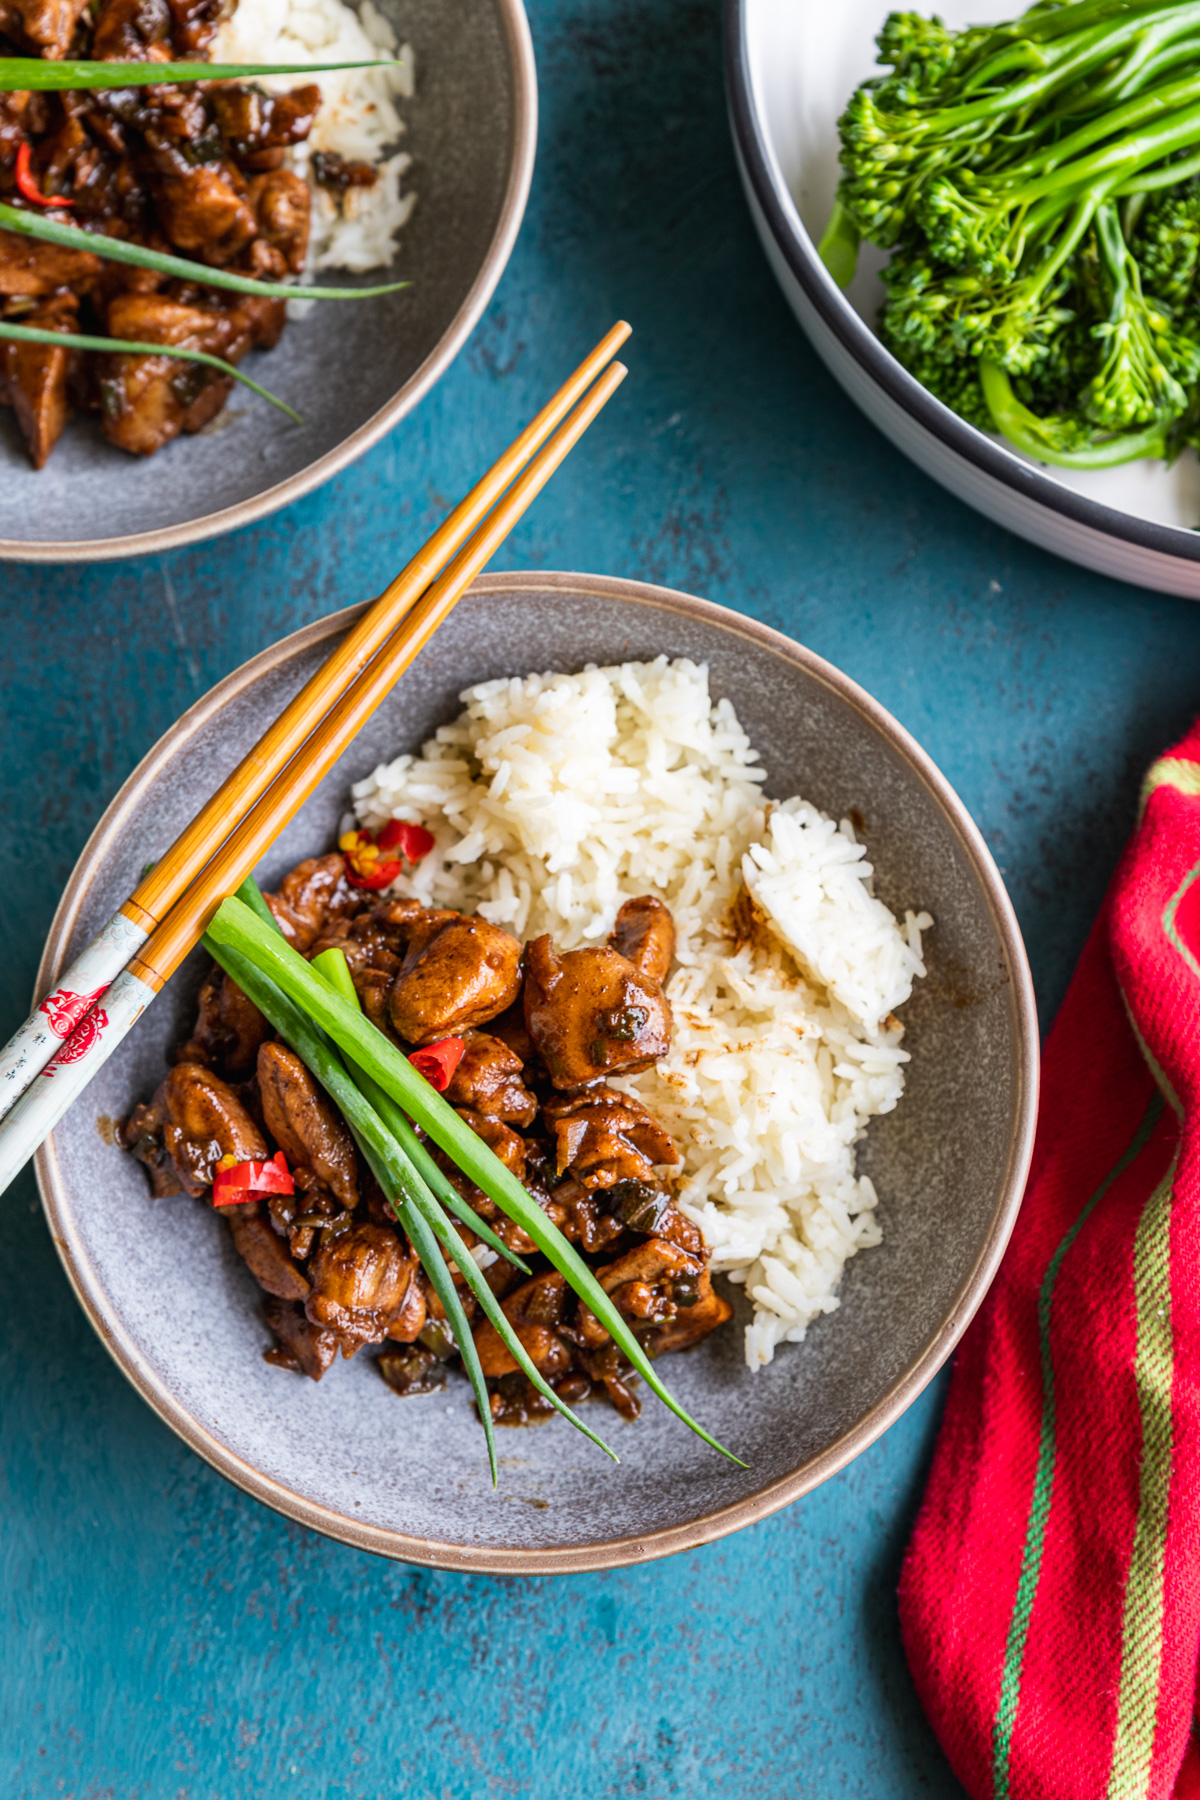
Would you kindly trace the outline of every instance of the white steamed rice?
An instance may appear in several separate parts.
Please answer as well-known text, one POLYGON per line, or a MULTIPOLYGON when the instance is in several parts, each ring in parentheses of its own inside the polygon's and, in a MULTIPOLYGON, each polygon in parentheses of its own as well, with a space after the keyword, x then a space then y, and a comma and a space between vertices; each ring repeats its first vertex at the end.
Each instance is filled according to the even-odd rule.
POLYGON ((712 1246, 714 1267, 743 1284, 755 1308, 744 1348, 751 1369, 770 1362, 780 1341, 801 1341, 812 1318, 837 1308, 837 1287, 848 1258, 881 1240, 874 1187, 855 1171, 855 1146, 872 1116, 892 1110, 904 1091, 902 1029, 893 1016, 923 972, 920 935, 933 921, 908 911, 902 926, 871 892, 872 868, 848 821, 838 824, 801 799, 765 804, 758 758, 728 701, 711 702, 706 667, 663 657, 654 662, 484 683, 461 695, 467 711, 412 755, 383 766, 353 790, 359 821, 372 829, 393 816, 424 824, 435 834, 437 849, 395 887, 428 903, 475 911, 524 939, 548 931, 561 949, 606 939, 623 899, 653 891, 673 910, 678 935, 677 966, 666 988, 675 1015, 672 1053, 658 1067, 616 1083, 637 1093, 680 1143, 684 1157, 678 1200, 712 1246), (729 913, 744 882, 758 911, 752 942, 736 948, 729 913))
MULTIPOLYGON (((395 102, 412 97, 415 83, 411 47, 399 45, 394 30, 370 0, 357 9, 339 0, 238 0, 235 9, 220 26, 211 54, 213 61, 312 64, 397 57, 399 68, 322 72, 317 78, 323 98, 309 139, 289 152, 289 165, 305 177, 313 152, 323 151, 376 164, 379 176, 371 188, 350 188, 340 206, 324 188, 313 186, 309 271, 333 267, 362 271, 393 263, 396 235, 410 216, 415 196, 401 192, 401 181, 412 160, 395 146, 405 128, 395 102)), ((262 86, 280 92, 298 84, 299 76, 263 78, 262 86)))

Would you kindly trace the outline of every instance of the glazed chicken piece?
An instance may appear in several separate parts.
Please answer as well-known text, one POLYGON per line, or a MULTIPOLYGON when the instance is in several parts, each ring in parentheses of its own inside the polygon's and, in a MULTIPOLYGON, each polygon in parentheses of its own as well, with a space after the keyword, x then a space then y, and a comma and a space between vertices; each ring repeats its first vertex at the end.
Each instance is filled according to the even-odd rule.
POLYGON ((233 1206, 223 1209, 237 1251, 262 1289, 269 1294, 286 1301, 303 1301, 310 1293, 310 1285, 267 1218, 262 1215, 259 1203, 251 1202, 242 1206, 233 1206))
POLYGON ((87 288, 101 272, 101 260, 88 251, 64 248, 26 238, 16 233, 0 230, 0 295, 8 297, 46 297, 68 286, 77 293, 87 288))
MULTIPOLYGON (((549 1271, 523 1284, 502 1303, 502 1310, 514 1329, 515 1334, 537 1369, 549 1381, 564 1373, 571 1367, 572 1351, 554 1329, 562 1322, 567 1294, 565 1277, 556 1271, 549 1271)), ((499 1378, 516 1372, 519 1366, 489 1321, 477 1327, 473 1335, 483 1374, 489 1378, 499 1378)))
POLYGON ((524 1084, 521 1058, 500 1040, 483 1032, 474 1031, 467 1034, 464 1052, 444 1096, 453 1107, 467 1109, 476 1114, 526 1128, 533 1124, 537 1110, 537 1101, 524 1084))
MULTIPOLYGON (((69 417, 68 379, 80 356, 69 348, 8 340, 0 340, 0 399, 6 399, 15 411, 35 468, 43 468, 69 417)), ((57 294, 21 317, 21 323, 43 330, 69 332, 78 331, 78 303, 72 294, 57 294)))
POLYGON ((351 1358, 364 1343, 383 1342, 394 1319, 402 1310, 417 1268, 417 1259, 407 1254, 396 1233, 382 1226, 364 1223, 350 1227, 324 1242, 309 1266, 313 1289, 306 1303, 307 1318, 315 1327, 335 1331, 342 1341, 342 1355, 351 1358))
POLYGON ((263 1043, 257 1054, 257 1074, 265 1125, 294 1172, 300 1168, 310 1170, 336 1197, 349 1212, 358 1206, 357 1167, 354 1141, 344 1119, 322 1092, 299 1057, 280 1043, 263 1043))
POLYGON ((149 131, 144 134, 149 156, 149 184, 159 222, 174 249, 217 267, 231 263, 257 233, 257 223, 246 182, 237 169, 227 161, 205 162, 196 167, 164 134, 149 131))
POLYGON ((224 1077, 243 1078, 254 1068, 259 1049, 270 1033, 270 1027, 259 1010, 228 975, 215 966, 198 995, 198 1014, 192 1038, 179 1054, 179 1060, 204 1063, 224 1077))
POLYGON ((218 19, 222 10, 222 0, 166 0, 172 21, 172 43, 177 56, 182 59, 202 60, 216 31, 218 19))
POLYGON ((550 1099, 544 1106, 544 1115, 555 1133, 558 1175, 569 1171, 578 1183, 589 1189, 610 1188, 621 1182, 651 1182, 654 1164, 678 1165, 681 1157, 673 1140, 639 1100, 604 1085, 550 1099))
MULTIPOLYGON (((100 381, 102 429, 108 440, 132 454, 151 455, 182 432, 196 432, 220 410, 232 384, 231 379, 199 364, 190 364, 175 358, 120 353, 103 357, 100 381)), ((116 295, 107 310, 110 336, 198 350, 228 358, 236 331, 227 314, 174 301, 161 295, 127 292, 116 295)))
POLYGON ((138 1106, 120 1131, 121 1141, 147 1161, 139 1146, 159 1137, 184 1190, 197 1198, 211 1186, 216 1165, 224 1155, 233 1155, 236 1161, 265 1160, 268 1154, 266 1142, 246 1108, 228 1086, 204 1066, 183 1061, 175 1066, 156 1092, 151 1103, 138 1106))
MULTIPOLYGON (((524 1139, 499 1119, 488 1117, 465 1108, 457 1108, 458 1115, 486 1144, 518 1181, 524 1181, 526 1164, 526 1147, 524 1139)), ((480 1193, 476 1187, 472 1192, 480 1193)))
POLYGON ((346 880, 344 858, 335 852, 323 857, 304 860, 285 877, 276 893, 264 896, 284 935, 301 954, 307 955, 316 941, 334 922, 355 910, 360 904, 359 898, 346 880))
MULTIPOLYGON (((731 1317, 733 1308, 714 1291, 703 1255, 694 1255, 663 1238, 650 1238, 597 1272, 600 1284, 655 1355, 694 1343, 731 1317)), ((580 1303, 579 1334, 586 1350, 597 1349, 609 1341, 609 1335, 586 1304, 580 1303)))
POLYGON ((282 164, 284 148, 308 138, 320 103, 320 88, 313 83, 280 95, 271 95, 252 87, 234 86, 212 90, 211 103, 217 125, 242 166, 258 171, 278 168, 282 164))
POLYGON ((50 60, 62 60, 68 53, 77 24, 87 9, 87 0, 0 0, 0 31, 16 40, 26 52, 50 60))
POLYGON ((410 929, 408 951, 388 995, 388 1013, 393 1028, 403 1041, 420 1046, 483 1025, 507 1009, 520 993, 520 944, 510 934, 478 917, 430 912, 410 929))
POLYGON ((524 995, 526 1026, 556 1088, 569 1089, 593 1083, 612 1071, 635 1072, 665 1056, 670 1048, 671 1012, 658 983, 641 974, 627 958, 611 948, 585 948, 558 955, 549 936, 538 937, 528 946, 524 995))
POLYGON ((266 1360, 277 1366, 290 1368, 318 1382, 336 1357, 338 1344, 336 1332, 315 1328, 308 1319, 301 1304, 270 1298, 264 1307, 267 1324, 278 1340, 278 1347, 266 1352, 266 1360))
POLYGON ((536 1062, 537 1052, 525 1024, 523 1001, 519 999, 503 1013, 489 1023, 489 1034, 503 1042, 515 1055, 525 1068, 536 1062))
POLYGON ((598 1193, 589 1192, 569 1175, 556 1185, 542 1203, 547 1215, 571 1242, 577 1244, 590 1255, 602 1250, 623 1234, 626 1228, 624 1221, 606 1208, 610 1190, 602 1190, 598 1193))
POLYGON ((256 220, 257 237, 251 246, 247 261, 251 273, 263 279, 283 279, 288 273, 302 274, 306 262, 310 224, 310 191, 305 181, 293 172, 281 168, 253 177, 250 182, 248 199, 256 220))
POLYGON ((388 995, 406 954, 407 940, 391 922, 390 913, 397 906, 403 916, 423 911, 416 902, 391 902, 351 917, 345 914, 328 919, 306 952, 311 959, 331 948, 342 949, 361 1005, 368 1018, 387 1035, 392 1035, 387 1012, 388 995))
POLYGON ((104 0, 96 14, 91 54, 95 60, 169 60, 170 54, 171 12, 165 0, 104 0))
MULTIPOLYGON (((430 1145, 434 1158, 454 1187, 482 1218, 492 1223, 497 1233, 508 1246, 521 1256, 536 1248, 521 1228, 501 1214, 493 1201, 442 1151, 430 1145)), ((468 1109, 458 1108, 458 1115, 487 1145, 518 1181, 524 1182, 526 1174, 526 1141, 501 1120, 483 1116, 468 1109)))
POLYGON ((655 1357, 689 1348, 732 1318, 733 1306, 714 1290, 709 1270, 705 1268, 697 1281, 695 1300, 688 1306, 683 1305, 679 1283, 674 1284, 674 1297, 677 1310, 674 1319, 666 1319, 649 1334, 640 1334, 646 1347, 655 1357))
POLYGON ((410 1344, 418 1339, 427 1324, 427 1311, 425 1291, 419 1278, 410 1282, 404 1301, 389 1323, 387 1337, 389 1341, 410 1344))
POLYGON ((641 975, 661 986, 669 971, 675 948, 675 929, 671 913, 663 903, 653 896, 643 896, 627 900, 618 911, 608 945, 633 964, 641 975))

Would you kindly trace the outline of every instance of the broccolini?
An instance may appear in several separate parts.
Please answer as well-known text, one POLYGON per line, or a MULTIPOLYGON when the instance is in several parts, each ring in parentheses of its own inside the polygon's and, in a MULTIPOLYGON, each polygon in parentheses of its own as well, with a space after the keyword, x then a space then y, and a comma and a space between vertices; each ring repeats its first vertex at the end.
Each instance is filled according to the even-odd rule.
POLYGON ((891 13, 877 38, 880 64, 891 69, 858 88, 840 121, 842 171, 835 207, 819 249, 828 270, 845 287, 853 275, 861 238, 891 251, 880 327, 883 341, 924 386, 972 424, 999 432, 1029 455, 1061 467, 1101 467, 1143 456, 1171 457, 1200 432, 1200 0, 1043 0, 1010 24, 955 30, 912 13, 891 13))

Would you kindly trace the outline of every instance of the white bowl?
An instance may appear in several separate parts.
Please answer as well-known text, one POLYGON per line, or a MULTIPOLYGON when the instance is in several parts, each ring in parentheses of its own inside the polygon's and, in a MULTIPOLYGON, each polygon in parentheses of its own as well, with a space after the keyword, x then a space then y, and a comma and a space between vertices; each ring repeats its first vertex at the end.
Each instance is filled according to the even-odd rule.
MULTIPOLYGON (((844 294, 824 269, 815 248, 829 216, 838 178, 837 120, 855 86, 876 69, 874 39, 889 9, 888 0, 726 0, 726 71, 735 150, 755 223, 780 286, 817 351, 849 395, 895 444, 954 495, 1032 542, 1104 574, 1190 598, 1200 598, 1200 462, 1188 451, 1171 467, 1149 459, 1109 470, 1078 473, 1048 469, 960 419, 925 390, 880 343, 872 328, 883 292, 878 276, 885 256, 865 245, 855 280, 844 294)), ((986 22, 1020 11, 1019 0, 959 0, 938 12, 951 25, 986 22)))

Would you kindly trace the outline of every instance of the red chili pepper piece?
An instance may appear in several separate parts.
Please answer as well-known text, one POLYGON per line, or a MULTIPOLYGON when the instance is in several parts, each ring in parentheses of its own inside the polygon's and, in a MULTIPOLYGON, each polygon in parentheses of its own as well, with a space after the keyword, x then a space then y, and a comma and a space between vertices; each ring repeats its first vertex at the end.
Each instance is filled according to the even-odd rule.
POLYGON ((29 140, 23 140, 18 148, 15 172, 16 185, 21 196, 32 204, 48 208, 72 207, 75 203, 72 199, 56 196, 47 196, 42 193, 32 172, 32 152, 29 140))
POLYGON ((448 1088, 465 1050, 465 1041, 457 1037, 451 1037, 420 1048, 411 1053, 408 1059, 414 1068, 439 1092, 443 1092, 448 1088))
POLYGON ((360 830, 346 832, 338 842, 345 861, 347 878, 352 886, 372 891, 387 887, 401 874, 405 861, 414 864, 430 852, 436 843, 433 835, 423 827, 399 820, 390 820, 376 833, 360 830))
POLYGON ((212 1201, 216 1207, 245 1203, 254 1196, 261 1194, 292 1194, 296 1190, 283 1153, 279 1150, 270 1161, 262 1162, 249 1161, 237 1162, 228 1156, 221 1159, 214 1175, 212 1201))
POLYGON ((393 819, 385 824, 375 836, 380 851, 398 850, 403 858, 413 864, 422 859, 434 848, 435 840, 433 834, 420 825, 393 819))

